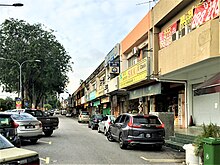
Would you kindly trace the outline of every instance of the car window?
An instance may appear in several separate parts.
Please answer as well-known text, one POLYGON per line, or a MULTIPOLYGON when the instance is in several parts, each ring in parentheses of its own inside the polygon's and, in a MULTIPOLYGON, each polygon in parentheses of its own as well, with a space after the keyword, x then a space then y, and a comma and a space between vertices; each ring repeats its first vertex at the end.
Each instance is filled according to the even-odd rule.
POLYGON ((43 113, 40 111, 36 111, 36 116, 39 117, 43 117, 43 113))
POLYGON ((120 119, 122 116, 121 115, 117 117, 115 121, 115 123, 119 123, 120 119))
POLYGON ((133 123, 136 124, 161 124, 157 117, 155 116, 133 116, 133 123))
POLYGON ((3 127, 11 127, 12 126, 11 122, 12 122, 11 118, 6 116, 2 116, 1 118, 0 116, 0 128, 3 127))
POLYGON ((102 119, 104 117, 101 115, 97 115, 96 118, 98 119, 102 119))
POLYGON ((89 115, 89 112, 83 112, 80 114, 85 115, 89 115))
POLYGON ((126 116, 127 115, 122 115, 121 119, 120 119, 119 123, 124 123, 126 116))
POLYGON ((109 116, 110 120, 111 121, 115 121, 115 117, 113 116, 109 116))
POLYGON ((13 114, 12 117, 14 120, 34 120, 32 119, 36 120, 35 119, 32 115, 26 113, 23 113, 19 114, 13 114))
POLYGON ((3 149, 14 147, 7 139, 0 134, 0 150, 3 149))
POLYGON ((129 122, 130 118, 130 116, 126 115, 124 122, 125 123, 127 124, 129 122))

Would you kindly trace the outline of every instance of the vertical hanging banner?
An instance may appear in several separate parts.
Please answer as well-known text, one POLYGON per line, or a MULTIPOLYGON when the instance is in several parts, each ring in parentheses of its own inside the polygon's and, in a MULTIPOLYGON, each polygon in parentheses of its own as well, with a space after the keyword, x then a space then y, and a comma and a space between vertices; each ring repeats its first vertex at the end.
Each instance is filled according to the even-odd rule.
POLYGON ((203 24, 203 23, 208 21, 218 16, 219 14, 219 0, 207 0, 202 3, 202 4, 195 8, 194 13, 194 15, 192 21, 192 26, 191 24, 192 29, 193 29, 203 24))

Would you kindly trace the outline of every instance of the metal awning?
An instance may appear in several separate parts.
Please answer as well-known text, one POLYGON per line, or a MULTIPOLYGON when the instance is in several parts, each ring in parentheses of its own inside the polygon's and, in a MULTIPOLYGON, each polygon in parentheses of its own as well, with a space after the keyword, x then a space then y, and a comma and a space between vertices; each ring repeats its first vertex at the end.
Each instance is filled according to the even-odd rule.
POLYGON ((194 95, 200 95, 212 93, 220 92, 220 72, 218 73, 198 86, 197 86, 195 90, 194 88, 194 95))

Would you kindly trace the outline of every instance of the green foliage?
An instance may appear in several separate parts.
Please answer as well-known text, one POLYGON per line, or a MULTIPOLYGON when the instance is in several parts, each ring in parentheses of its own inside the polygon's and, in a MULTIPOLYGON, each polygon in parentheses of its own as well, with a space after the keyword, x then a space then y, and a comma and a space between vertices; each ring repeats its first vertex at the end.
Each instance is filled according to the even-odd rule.
POLYGON ((211 137, 215 138, 219 138, 220 136, 220 127, 215 124, 211 123, 208 125, 203 124, 202 126, 202 130, 203 130, 200 135, 198 135, 194 142, 195 148, 195 154, 196 156, 200 156, 203 162, 203 150, 204 152, 203 147, 204 144, 203 139, 206 138, 211 137))
POLYGON ((0 98, 0 111, 3 111, 13 109, 15 108, 15 102, 12 98, 8 97, 5 99, 0 98))
POLYGON ((53 109, 51 108, 53 107, 49 104, 44 104, 44 108, 47 110, 53 109))
POLYGON ((0 27, 0 56, 9 60, 0 60, 0 68, 1 72, 0 77, 0 85, 4 83, 4 90, 11 92, 19 91, 19 67, 18 63, 22 64, 21 63, 27 60, 32 60, 32 62, 27 62, 22 65, 22 94, 23 98, 27 99, 31 104, 35 102, 36 107, 42 99, 49 95, 56 93, 62 93, 64 90, 69 80, 68 79, 67 73, 72 70, 70 60, 71 58, 68 54, 62 44, 61 45, 53 34, 54 30, 44 30, 48 29, 41 24, 34 24, 32 25, 22 20, 9 19, 4 21, 0 27), (42 62, 33 62, 33 60, 39 60, 42 62), (26 94, 24 97, 24 92, 26 94))

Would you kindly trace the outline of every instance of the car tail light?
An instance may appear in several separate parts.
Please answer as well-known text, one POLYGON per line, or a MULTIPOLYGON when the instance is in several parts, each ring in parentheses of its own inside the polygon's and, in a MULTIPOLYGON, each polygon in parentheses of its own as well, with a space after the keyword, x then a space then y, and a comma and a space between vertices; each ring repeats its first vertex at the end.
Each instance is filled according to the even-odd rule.
POLYGON ((141 125, 134 124, 133 121, 133 117, 131 117, 129 123, 128 121, 128 126, 134 128, 141 128, 141 125))
POLYGON ((161 125, 158 125, 155 127, 160 128, 164 128, 165 126, 163 122, 161 125))
POLYGON ((42 125, 42 122, 39 121, 39 126, 41 129, 42 125))
POLYGON ((19 126, 19 124, 13 121, 12 124, 13 128, 18 128, 19 126))

